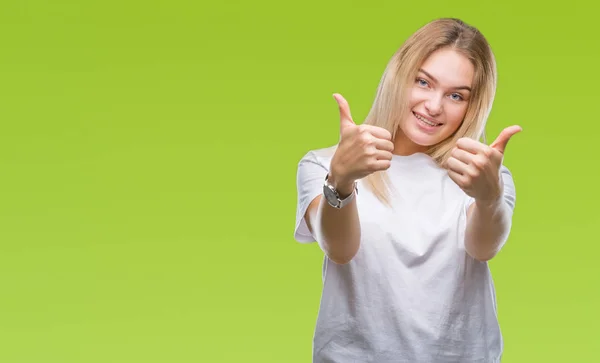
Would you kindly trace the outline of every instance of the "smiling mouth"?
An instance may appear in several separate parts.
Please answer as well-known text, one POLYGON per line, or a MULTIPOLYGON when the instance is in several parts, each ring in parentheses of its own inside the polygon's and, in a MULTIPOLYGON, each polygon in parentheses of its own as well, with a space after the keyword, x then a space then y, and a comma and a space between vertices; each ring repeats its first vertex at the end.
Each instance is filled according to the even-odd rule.
POLYGON ((414 116, 420 121, 425 124, 432 127, 438 127, 442 125, 442 123, 436 123, 429 120, 423 117, 415 112, 413 112, 414 116))

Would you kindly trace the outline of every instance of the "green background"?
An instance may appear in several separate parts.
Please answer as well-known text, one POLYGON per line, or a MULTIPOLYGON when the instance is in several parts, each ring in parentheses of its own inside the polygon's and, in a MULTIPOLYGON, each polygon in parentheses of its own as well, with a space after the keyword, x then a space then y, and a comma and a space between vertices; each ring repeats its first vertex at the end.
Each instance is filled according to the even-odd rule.
POLYGON ((292 240, 296 203, 296 165, 307 150, 331 145, 338 140, 338 109, 331 95, 337 91, 346 97, 358 123, 366 116, 382 72, 391 55, 414 30, 436 17, 455 16, 474 24, 489 38, 498 59, 499 89, 487 131, 490 141, 505 127, 517 123, 525 129, 509 142, 505 161, 514 174, 518 196, 514 227, 508 246, 491 263, 497 287, 501 325, 505 340, 505 363, 534 362, 599 362, 600 354, 598 211, 598 86, 600 82, 597 9, 577 0, 558 3, 513 1, 491 2, 306 1, 293 3, 274 1, 46 1, 2 0, 0 7, 0 184, 0 362, 310 362, 311 342, 321 289, 321 253, 316 245, 301 245, 292 240))

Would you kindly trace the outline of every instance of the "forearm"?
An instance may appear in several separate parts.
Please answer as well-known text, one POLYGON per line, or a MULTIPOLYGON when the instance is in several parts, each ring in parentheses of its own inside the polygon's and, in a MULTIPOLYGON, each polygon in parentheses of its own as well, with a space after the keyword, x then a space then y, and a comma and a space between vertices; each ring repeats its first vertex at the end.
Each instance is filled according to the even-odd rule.
POLYGON ((317 211, 316 220, 316 226, 317 238, 322 249, 331 260, 339 264, 344 264, 349 262, 357 254, 360 244, 360 238, 361 232, 357 207, 355 199, 341 209, 335 208, 329 205, 325 198, 322 197, 317 211))
MULTIPOLYGON (((343 264, 350 262, 358 251, 360 244, 360 226, 356 200, 356 196, 347 204, 343 207, 339 209, 331 206, 322 194, 319 198, 315 199, 309 209, 309 227, 320 247, 329 258, 336 263, 343 264)), ((329 174, 329 182, 333 184, 342 199, 347 197, 354 191, 354 182, 343 178, 338 178, 336 173, 329 174)))
POLYGON ((470 256, 480 261, 485 261, 489 260, 495 256, 501 248, 507 239, 510 232, 512 222, 509 207, 502 199, 492 204, 487 204, 476 202, 472 204, 468 214, 467 224, 465 238, 465 247, 470 256))

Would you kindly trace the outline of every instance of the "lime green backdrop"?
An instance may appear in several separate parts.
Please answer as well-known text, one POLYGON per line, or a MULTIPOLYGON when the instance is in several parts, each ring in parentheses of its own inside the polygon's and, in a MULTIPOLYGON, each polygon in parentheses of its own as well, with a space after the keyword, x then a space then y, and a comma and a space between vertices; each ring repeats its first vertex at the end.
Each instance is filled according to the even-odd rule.
POLYGON ((487 135, 493 140, 503 127, 518 123, 525 129, 508 144, 506 162, 514 174, 518 195, 514 229, 508 245, 491 264, 497 285, 500 317, 506 345, 504 363, 597 362, 600 356, 598 325, 600 321, 598 210, 600 177, 597 158, 599 62, 597 9, 577 0, 559 3, 513 1, 491 2, 306 1, 293 3, 277 1, 51 1, 3 0, 0 6, 1 49, 0 54, 0 186, 0 362, 262 362, 310 362, 312 334, 321 290, 321 254, 316 245, 299 245, 292 238, 296 204, 296 164, 305 151, 337 142, 338 110, 331 93, 340 92, 347 98, 358 123, 366 115, 385 64, 407 36, 428 21, 441 16, 457 16, 479 27, 491 42, 498 58, 499 88, 487 135))

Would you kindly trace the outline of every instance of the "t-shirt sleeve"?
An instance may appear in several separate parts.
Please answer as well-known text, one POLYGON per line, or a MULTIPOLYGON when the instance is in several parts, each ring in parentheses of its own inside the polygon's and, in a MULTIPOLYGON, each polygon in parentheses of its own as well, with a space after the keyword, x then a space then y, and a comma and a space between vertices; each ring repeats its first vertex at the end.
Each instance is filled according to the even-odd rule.
POLYGON ((314 236, 310 233, 304 217, 310 203, 318 196, 322 193, 324 180, 329 168, 322 158, 317 157, 313 151, 306 154, 299 162, 297 172, 297 204, 295 228, 294 233, 294 237, 296 241, 303 243, 315 242, 314 236))
POLYGON ((504 199, 509 207, 511 214, 513 213, 515 208, 516 202, 516 191, 514 182, 513 177, 509 169, 502 165, 501 168, 501 175, 504 185, 504 199))

